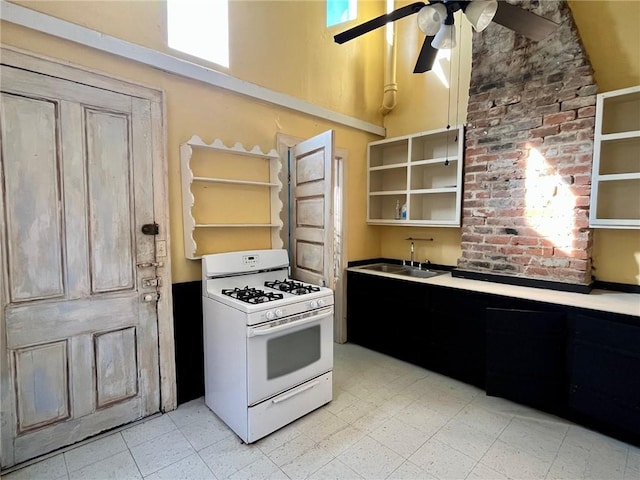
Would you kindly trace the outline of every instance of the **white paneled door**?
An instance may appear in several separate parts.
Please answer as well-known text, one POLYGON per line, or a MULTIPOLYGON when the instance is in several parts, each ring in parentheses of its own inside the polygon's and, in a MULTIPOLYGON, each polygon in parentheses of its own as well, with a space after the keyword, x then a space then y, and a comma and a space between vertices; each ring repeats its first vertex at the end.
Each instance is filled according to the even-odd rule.
POLYGON ((297 144, 291 148, 291 206, 292 210, 291 223, 291 261, 293 278, 314 284, 327 286, 333 289, 333 228, 333 189, 332 168, 334 144, 333 131, 328 131, 297 144))
POLYGON ((2 330, 1 350, 2 374, 1 410, 2 416, 2 467, 16 464, 114 427, 159 411, 158 326, 156 304, 154 237, 140 233, 143 225, 154 222, 150 101, 4 65, 0 73, 1 194, 0 207, 2 330))

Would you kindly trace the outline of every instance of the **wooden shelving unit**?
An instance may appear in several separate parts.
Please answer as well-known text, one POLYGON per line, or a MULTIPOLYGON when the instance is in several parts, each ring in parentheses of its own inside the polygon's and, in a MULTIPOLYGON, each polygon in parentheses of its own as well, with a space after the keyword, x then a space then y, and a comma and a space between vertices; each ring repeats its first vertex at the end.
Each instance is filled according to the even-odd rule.
POLYGON ((597 228, 617 228, 621 229, 640 228, 640 86, 603 93, 597 96, 591 195, 590 226, 597 228))
MULTIPOLYGON (((208 145, 199 136, 193 136, 190 140, 180 146, 183 216, 183 225, 185 256, 189 259, 199 259, 198 248, 194 235, 195 229, 205 229, 270 228, 272 248, 283 248, 280 233, 283 223, 280 215, 283 206, 278 194, 282 188, 282 183, 279 177, 281 166, 280 157, 274 149, 265 154, 257 145, 248 151, 241 143, 235 143, 232 147, 228 147, 218 138, 208 145), (197 193, 196 184, 206 188, 233 189, 234 185, 240 189, 247 189, 248 193, 259 194, 261 189, 268 189, 269 215, 270 219, 268 223, 240 218, 229 219, 230 215, 225 213, 231 205, 202 205, 197 201, 206 195, 203 189, 197 193), (257 168, 238 168, 217 172, 215 163, 218 159, 222 165, 223 157, 228 160, 228 156, 236 156, 238 161, 253 159, 261 163, 266 162, 265 169, 257 168), (199 150, 215 153, 202 159, 200 169, 206 173, 194 175, 193 162, 194 153, 199 150), (265 178, 242 178, 236 173, 248 171, 248 175, 265 176, 265 178), (211 221, 210 218, 217 218, 221 221, 211 221), (202 218, 206 213, 207 219, 202 218)), ((225 192, 213 192, 219 194, 225 192)))
POLYGON ((459 226, 461 218, 462 184, 464 131, 462 126, 450 129, 441 129, 373 142, 368 145, 368 176, 367 193, 368 197, 367 220, 368 224, 389 225, 439 226, 459 226), (407 219, 396 218, 396 206, 407 203, 407 219))

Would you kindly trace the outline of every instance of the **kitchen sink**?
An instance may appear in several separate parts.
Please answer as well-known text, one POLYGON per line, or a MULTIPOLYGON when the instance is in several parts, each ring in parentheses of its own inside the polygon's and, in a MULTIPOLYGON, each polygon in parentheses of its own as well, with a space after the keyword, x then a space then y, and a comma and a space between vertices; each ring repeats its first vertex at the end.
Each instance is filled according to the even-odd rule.
POLYGON ((360 267, 361 269, 375 271, 419 278, 430 278, 447 272, 425 269, 427 270, 419 269, 416 267, 405 266, 396 264, 379 263, 377 264, 368 265, 360 267))
POLYGON ((360 268, 367 270, 378 271, 388 273, 393 273, 397 274, 402 271, 406 270, 408 267, 403 266, 395 264, 380 263, 378 264, 367 265, 360 268))
POLYGON ((430 278, 441 274, 445 272, 442 272, 431 270, 420 270, 414 267, 408 267, 397 274, 421 278, 430 278))

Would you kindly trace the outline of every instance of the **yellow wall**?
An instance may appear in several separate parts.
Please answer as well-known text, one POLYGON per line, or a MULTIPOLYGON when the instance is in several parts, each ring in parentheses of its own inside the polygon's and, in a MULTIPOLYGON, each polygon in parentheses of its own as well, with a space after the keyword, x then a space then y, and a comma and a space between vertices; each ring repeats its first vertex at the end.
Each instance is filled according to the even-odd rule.
MULTIPOLYGON (((377 124, 383 123, 378 112, 381 99, 383 72, 381 59, 376 57, 382 38, 382 30, 373 32, 355 42, 339 45, 332 41, 333 35, 344 29, 344 25, 326 29, 325 24, 325 2, 321 0, 290 1, 264 0, 230 0, 229 12, 230 24, 230 67, 227 69, 169 48, 166 44, 166 6, 163 0, 35 1, 17 1, 12 2, 101 32, 208 66, 256 84, 377 124)), ((382 13, 384 7, 382 0, 360 2, 357 20, 346 25, 351 26, 382 13)))
MULTIPOLYGON (((175 283, 199 279, 201 262, 185 260, 183 246, 179 162, 179 145, 196 133, 207 142, 219 137, 229 145, 239 140, 248 148, 256 144, 266 151, 275 147, 276 134, 280 132, 300 138, 310 137, 328 129, 335 129, 335 145, 348 151, 346 187, 348 194, 347 254, 349 258, 365 258, 379 256, 379 239, 365 223, 365 185, 366 144, 380 137, 260 102, 190 80, 7 23, 2 21, 0 39, 3 45, 16 47, 163 90, 166 96, 167 144, 168 152, 173 279, 175 283)), ((329 40, 333 33, 324 31, 324 2, 243 2, 231 2, 230 14, 233 27, 232 50, 253 39, 245 57, 240 50, 232 54, 231 74, 311 102, 381 125, 383 118, 377 113, 382 91, 382 62, 370 52, 379 38, 361 39, 358 47, 352 46, 342 49, 329 40), (304 41, 285 41, 285 32, 293 30, 304 37, 304 41)), ((19 2, 27 7, 143 45, 169 51, 164 45, 166 18, 164 2, 75 2, 19 2)), ((268 233, 218 232, 213 243, 217 251, 270 247, 268 233)), ((375 16, 382 3, 368 1, 361 10, 361 19, 375 16)), ((247 203, 233 206, 240 217, 253 207, 247 203)))
MULTIPOLYGON (((411 74, 421 43, 414 16, 398 21, 398 105, 384 120, 378 111, 382 98, 384 33, 382 29, 340 46, 331 41, 334 33, 383 13, 383 1, 360 1, 358 19, 344 26, 325 29, 325 5, 323 0, 287 1, 231 1, 231 69, 222 71, 263 86, 386 127, 389 137, 437 128, 464 121, 470 65, 470 27, 462 21, 464 27, 452 60, 452 97, 433 74, 411 74)), ((406 258, 410 249, 406 237, 434 237, 434 242, 416 244, 416 258, 455 266, 460 253, 460 230, 456 228, 412 228, 368 227, 365 223, 366 142, 377 140, 376 136, 259 102, 87 48, 1 22, 0 42, 164 90, 166 95, 173 275, 174 283, 200 278, 199 263, 184 259, 182 240, 182 219, 177 146, 195 133, 210 142, 216 136, 228 143, 239 141, 248 146, 259 145, 264 151, 274 147, 277 132, 304 138, 333 127, 336 132, 336 145, 348 151, 347 179, 347 254, 349 261, 380 256, 406 258)), ((602 92, 640 83, 640 1, 569 1, 602 92)), ((165 47, 166 15, 163 1, 79 1, 14 2, 138 44, 195 60, 165 47)), ((598 279, 640 285, 640 235, 635 231, 598 231, 595 236, 594 259, 598 279)), ((266 247, 266 234, 258 238, 236 233, 217 237, 216 247, 219 251, 266 247)))
MULTIPOLYGON (((397 107, 385 117, 385 126, 389 137, 465 124, 471 66, 471 26, 458 12, 455 17, 456 34, 458 46, 451 53, 451 60, 440 61, 448 86, 439 79, 435 72, 420 74, 412 74, 424 37, 418 30, 414 16, 396 22, 398 29, 398 82, 397 107)), ((434 238, 434 242, 415 242, 416 259, 424 260, 428 259, 434 263, 455 266, 461 254, 460 240, 461 236, 461 228, 438 228, 378 226, 376 228, 380 236, 381 257, 409 259, 410 242, 405 239, 409 237, 426 238, 434 238)))
POLYGON ((606 1, 590 0, 569 0, 569 4, 585 48, 587 52, 594 70, 596 82, 601 92, 609 91, 634 86, 640 84, 640 0, 610 0, 606 1))
POLYGON ((396 22, 398 29, 398 61, 397 68, 398 82, 397 107, 384 119, 387 130, 387 136, 391 137, 463 124, 465 123, 471 70, 471 26, 458 12, 455 16, 456 35, 458 47, 452 50, 450 60, 439 61, 450 88, 443 84, 434 71, 422 74, 414 74, 413 70, 425 36, 417 28, 415 15, 396 22))
POLYGON ((461 254, 460 237, 460 228, 428 228, 406 227, 385 227, 380 229, 382 257, 406 260, 410 260, 410 238, 414 238, 415 261, 424 262, 428 260, 433 263, 455 266, 461 254), (420 239, 433 239, 432 241, 420 239))
MULTIPOLYGON (((615 90, 640 84, 640 1, 596 1, 570 0, 569 4, 571 9, 584 45, 594 69, 595 78, 600 92, 615 90)), ((598 280, 640 285, 640 233, 636 230, 622 230, 596 229, 594 237, 593 260, 594 274, 598 280)))

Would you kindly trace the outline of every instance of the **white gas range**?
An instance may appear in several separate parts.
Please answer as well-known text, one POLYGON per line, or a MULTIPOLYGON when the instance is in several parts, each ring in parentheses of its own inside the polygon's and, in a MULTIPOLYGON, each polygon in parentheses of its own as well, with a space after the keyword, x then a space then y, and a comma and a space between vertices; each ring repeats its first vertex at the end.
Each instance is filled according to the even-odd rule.
POLYGON ((256 250, 202 256, 203 284, 203 311, 205 378, 205 403, 247 443, 252 443, 330 401, 332 396, 333 338, 333 293, 330 289, 288 279, 289 266, 287 250, 256 250))

